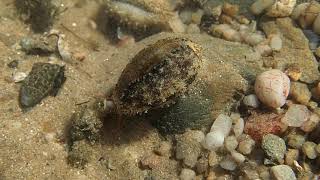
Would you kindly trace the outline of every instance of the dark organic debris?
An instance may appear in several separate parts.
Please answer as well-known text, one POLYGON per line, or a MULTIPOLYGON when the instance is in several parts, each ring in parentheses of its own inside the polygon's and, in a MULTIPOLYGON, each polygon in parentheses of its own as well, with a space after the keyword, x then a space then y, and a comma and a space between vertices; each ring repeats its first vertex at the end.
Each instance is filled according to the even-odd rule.
POLYGON ((43 63, 35 63, 32 68, 31 72, 29 74, 23 82, 20 91, 19 100, 21 108, 25 108, 34 106, 38 103, 44 98, 49 95, 56 96, 59 89, 66 79, 64 75, 64 70, 65 70, 64 66, 60 66, 55 64, 43 63))
POLYGON ((80 110, 76 111, 73 115, 71 119, 72 123, 70 131, 70 137, 72 142, 81 140, 86 139, 90 142, 93 143, 100 140, 100 131, 103 125, 101 121, 99 116, 98 111, 90 109, 85 106, 80 108, 80 110))
POLYGON ((93 150, 90 144, 89 144, 84 140, 80 141, 77 141, 71 146, 69 151, 68 154, 68 163, 74 167, 79 168, 84 168, 84 167, 92 158, 93 154, 93 150))
POLYGON ((13 60, 11 61, 6 65, 10 68, 17 68, 19 63, 19 61, 17 60, 13 60))
POLYGON ((23 50, 26 54, 43 55, 49 55, 53 53, 57 52, 57 38, 50 36, 50 38, 43 38, 39 37, 33 38, 27 37, 23 38, 20 42, 21 50, 23 50))
POLYGON ((22 17, 26 22, 31 24, 31 27, 34 32, 41 33, 47 30, 52 26, 53 22, 57 16, 58 14, 58 6, 54 4, 54 0, 15 0, 15 5, 18 11, 22 16, 22 17))

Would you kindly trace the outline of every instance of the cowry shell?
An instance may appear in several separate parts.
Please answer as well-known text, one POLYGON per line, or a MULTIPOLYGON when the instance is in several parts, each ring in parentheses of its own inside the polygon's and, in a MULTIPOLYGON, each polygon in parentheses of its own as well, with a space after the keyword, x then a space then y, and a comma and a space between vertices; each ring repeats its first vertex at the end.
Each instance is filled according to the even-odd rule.
POLYGON ((290 89, 290 81, 287 75, 281 71, 276 69, 266 71, 257 76, 255 84, 255 92, 260 101, 264 104, 268 106, 273 108, 277 108, 282 107, 285 103, 289 93, 290 89))

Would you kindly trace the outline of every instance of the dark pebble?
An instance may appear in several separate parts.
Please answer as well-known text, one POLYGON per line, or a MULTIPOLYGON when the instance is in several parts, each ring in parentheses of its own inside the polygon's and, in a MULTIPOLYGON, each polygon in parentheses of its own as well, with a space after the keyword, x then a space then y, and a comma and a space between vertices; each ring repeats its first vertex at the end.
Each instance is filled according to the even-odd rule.
POLYGON ((19 63, 18 60, 14 60, 10 62, 6 65, 10 68, 17 68, 19 63))
POLYGON ((19 98, 20 106, 23 108, 31 107, 37 104, 44 98, 49 95, 55 96, 58 92, 59 89, 66 79, 64 75, 64 66, 60 66, 55 64, 43 63, 35 63, 32 68, 31 72, 29 74, 23 82, 20 91, 19 98))

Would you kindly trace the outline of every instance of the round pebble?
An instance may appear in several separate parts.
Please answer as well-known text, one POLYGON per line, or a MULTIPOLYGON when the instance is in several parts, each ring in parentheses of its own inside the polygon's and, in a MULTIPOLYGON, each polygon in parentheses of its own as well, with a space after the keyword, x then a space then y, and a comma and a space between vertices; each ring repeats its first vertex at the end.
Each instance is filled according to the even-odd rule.
POLYGON ((308 133, 312 131, 316 128, 319 123, 320 119, 318 115, 314 113, 314 114, 311 115, 309 119, 310 120, 308 120, 302 124, 303 125, 299 128, 302 130, 307 133, 308 133))
POLYGON ((248 107, 258 108, 259 106, 259 101, 256 95, 255 94, 252 94, 248 95, 243 98, 243 103, 248 107))
POLYGON ((318 144, 315 149, 318 154, 320 154, 320 144, 318 144))
POLYGON ((172 146, 170 142, 166 141, 162 141, 158 147, 155 151, 155 153, 160 154, 158 155, 170 157, 171 155, 171 150, 172 146))
POLYGON ((290 96, 296 101, 302 104, 307 105, 310 100, 311 96, 311 93, 308 88, 307 85, 299 82, 293 82, 291 83, 290 92, 290 96))
POLYGON ((255 88, 255 92, 260 101, 266 105, 273 108, 277 108, 281 107, 285 104, 290 88, 290 81, 287 75, 281 71, 276 69, 266 71, 257 76, 254 88, 255 88))
POLYGON ((268 10, 266 14, 267 16, 274 17, 285 17, 290 16, 296 4, 296 0, 277 0, 268 10))
POLYGON ((225 146, 227 150, 231 152, 235 150, 237 148, 238 144, 237 138, 234 136, 228 136, 225 140, 225 146))
POLYGON ((285 160, 285 164, 290 166, 293 167, 294 165, 294 161, 297 161, 299 157, 299 150, 295 149, 288 149, 287 153, 286 154, 285 160))
POLYGON ((233 158, 231 157, 233 156, 227 155, 220 163, 220 165, 223 169, 231 171, 235 170, 237 168, 237 164, 233 158))
POLYGON ((230 153, 232 154, 231 155, 234 160, 238 163, 239 163, 239 164, 244 162, 245 160, 245 156, 240 153, 236 152, 238 151, 234 151, 230 153))
POLYGON ((306 142, 302 145, 302 150, 305 155, 310 159, 314 159, 317 158, 317 154, 316 149, 317 144, 316 144, 313 142, 308 141, 306 142))
POLYGON ((283 165, 279 165, 271 167, 271 172, 273 176, 276 180, 296 180, 296 177, 294 171, 289 167, 291 166, 283 165))
POLYGON ((203 144, 203 147, 209 150, 212 150, 213 151, 220 147, 222 147, 224 142, 224 137, 223 133, 222 133, 219 131, 213 131, 215 132, 211 132, 207 134, 202 144, 203 144))
POLYGON ((248 135, 245 139, 239 142, 238 151, 242 153, 243 154, 247 155, 250 154, 253 149, 255 145, 255 141, 249 136, 248 135))
POLYGON ((288 135, 288 145, 293 148, 298 149, 300 149, 305 142, 305 137, 303 135, 297 134, 292 134, 288 135))
POLYGON ((242 118, 238 118, 234 120, 233 131, 236 137, 240 136, 243 132, 244 128, 244 120, 242 118))
POLYGON ((276 160, 280 162, 284 157, 284 155, 286 151, 286 146, 285 141, 281 138, 275 135, 271 134, 268 134, 264 136, 262 140, 262 145, 261 145, 267 156, 271 158, 271 160, 276 160))
POLYGON ((270 7, 274 4, 275 0, 259 0, 255 1, 251 6, 250 9, 253 14, 257 15, 261 14, 264 10, 270 7))
POLYGON ((296 104, 292 104, 294 105, 291 105, 285 115, 282 119, 281 121, 289 126, 294 127, 298 127, 302 126, 303 123, 308 120, 311 114, 307 107, 304 105, 296 104))
POLYGON ((194 171, 193 170, 184 168, 184 170, 183 168, 180 174, 180 179, 183 180, 194 180, 196 175, 194 171))

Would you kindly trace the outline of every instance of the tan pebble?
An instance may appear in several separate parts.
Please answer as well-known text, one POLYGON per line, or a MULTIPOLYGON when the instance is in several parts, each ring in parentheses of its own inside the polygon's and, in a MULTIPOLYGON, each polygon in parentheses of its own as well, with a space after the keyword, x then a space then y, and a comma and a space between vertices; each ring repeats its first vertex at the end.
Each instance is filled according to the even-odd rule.
POLYGON ((258 15, 262 13, 266 9, 272 6, 275 2, 275 0, 259 0, 255 1, 250 7, 250 11, 255 15, 258 15))
POLYGON ((320 4, 318 2, 314 1, 312 1, 307 7, 303 13, 300 16, 298 20, 300 25, 303 29, 305 29, 311 26, 315 20, 320 11, 320 4))
POLYGON ((191 18, 193 23, 199 25, 201 22, 202 17, 204 13, 204 11, 200 9, 199 8, 196 12, 192 13, 192 14, 191 18))
POLYGON ((186 31, 188 34, 200 34, 201 31, 200 30, 199 26, 196 24, 191 23, 191 24, 188 25, 186 31))
POLYGON ((291 64, 287 69, 285 73, 287 74, 292 81, 298 81, 300 78, 302 74, 302 72, 300 66, 296 64, 291 64))
POLYGON ((318 14, 318 15, 313 23, 313 31, 319 35, 320 35, 320 14, 318 14))
POLYGON ((318 47, 315 52, 316 57, 320 58, 320 47, 318 47))
POLYGON ((236 42, 241 42, 241 37, 239 32, 235 30, 230 28, 223 32, 223 38, 226 40, 236 42))
POLYGON ((312 131, 316 128, 320 121, 320 119, 318 115, 314 113, 314 114, 311 115, 309 119, 305 122, 304 122, 300 128, 302 130, 307 133, 311 132, 312 131))
POLYGON ((285 17, 290 16, 295 6, 296 2, 296 0, 278 0, 269 8, 268 9, 266 15, 270 17, 285 17))
POLYGON ((208 162, 210 167, 216 167, 219 163, 219 157, 216 153, 215 151, 210 151, 209 155, 208 156, 208 162))
POLYGON ((267 44, 265 44, 261 43, 254 47, 254 50, 260 54, 262 56, 267 57, 265 56, 270 56, 272 54, 272 50, 270 46, 267 44))
POLYGON ((310 159, 315 159, 317 157, 317 153, 315 148, 316 148, 317 145, 314 142, 308 141, 304 143, 302 147, 302 150, 305 155, 310 159))
POLYGON ((273 34, 269 36, 270 42, 269 40, 269 44, 272 50, 275 51, 280 51, 282 48, 282 42, 281 35, 279 34, 273 34))
POLYGON ((316 151, 319 155, 320 153, 320 144, 318 144, 315 149, 316 149, 316 151))
POLYGON ((231 4, 226 2, 226 4, 225 2, 222 8, 222 11, 223 13, 232 17, 236 16, 238 14, 239 10, 239 6, 234 4, 231 4))
POLYGON ((152 169, 158 167, 159 167, 160 161, 161 161, 160 156, 154 155, 156 154, 150 154, 152 155, 147 155, 142 158, 141 161, 140 160, 142 166, 148 168, 152 169))
POLYGON ((306 9, 310 4, 311 3, 302 3, 298 5, 294 8, 294 9, 291 15, 291 18, 294 20, 298 20, 299 17, 304 13, 306 9))
POLYGON ((186 26, 182 21, 179 16, 177 12, 174 16, 172 16, 168 22, 170 29, 171 27, 172 32, 177 33, 184 33, 186 30, 186 26))
POLYGON ((206 179, 207 180, 216 180, 217 178, 216 173, 214 171, 210 171, 206 179))
POLYGON ((244 16, 242 15, 238 16, 235 17, 240 24, 242 24, 246 25, 250 24, 250 20, 244 16))
POLYGON ((285 159, 285 164, 293 167, 294 163, 294 161, 297 161, 299 157, 299 150, 295 149, 288 149, 288 150, 285 156, 286 156, 285 159))
POLYGON ((222 14, 219 19, 219 22, 222 24, 232 24, 233 20, 232 17, 228 16, 229 15, 222 14))
POLYGON ((231 29, 230 25, 226 24, 218 24, 220 25, 215 25, 211 26, 210 31, 211 29, 211 33, 213 36, 221 38, 223 34, 223 32, 229 29, 231 29))
POLYGON ((212 7, 211 14, 216 20, 218 20, 222 12, 222 5, 218 5, 220 6, 217 6, 213 8, 212 7))
POLYGON ((311 89, 312 97, 317 101, 319 101, 320 99, 320 81, 315 87, 311 89))
POLYGON ((303 83, 297 82, 292 82, 290 87, 290 91, 289 95, 297 102, 302 104, 307 105, 311 97, 311 92, 309 90, 307 85, 303 83))
POLYGON ((307 105, 308 108, 313 111, 317 109, 318 105, 318 103, 313 101, 309 101, 307 105))
POLYGON ((74 58, 79 61, 83 61, 86 57, 86 53, 82 52, 77 52, 73 54, 74 58))

